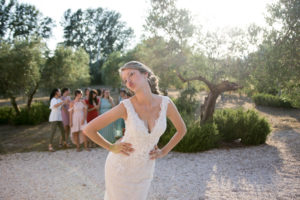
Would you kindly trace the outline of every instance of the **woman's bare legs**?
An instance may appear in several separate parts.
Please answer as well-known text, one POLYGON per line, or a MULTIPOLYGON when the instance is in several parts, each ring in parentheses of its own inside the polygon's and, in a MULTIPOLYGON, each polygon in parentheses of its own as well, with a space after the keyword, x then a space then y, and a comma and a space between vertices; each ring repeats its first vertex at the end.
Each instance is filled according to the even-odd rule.
MULTIPOLYGON (((70 142, 69 144, 68 140, 70 133, 70 129, 69 125, 65 125, 67 126, 64 126, 65 136, 65 140, 67 144, 67 147, 70 147, 70 142)), ((62 138, 60 135, 59 146, 60 147, 64 146, 63 145, 62 142, 62 138)))
MULTIPOLYGON (((90 150, 88 146, 88 139, 84 134, 84 147, 87 151, 91 151, 90 150)), ((82 132, 81 134, 83 134, 82 132)))
POLYGON ((80 150, 79 137, 79 132, 74 132, 73 135, 76 146, 77 152, 81 151, 80 150))

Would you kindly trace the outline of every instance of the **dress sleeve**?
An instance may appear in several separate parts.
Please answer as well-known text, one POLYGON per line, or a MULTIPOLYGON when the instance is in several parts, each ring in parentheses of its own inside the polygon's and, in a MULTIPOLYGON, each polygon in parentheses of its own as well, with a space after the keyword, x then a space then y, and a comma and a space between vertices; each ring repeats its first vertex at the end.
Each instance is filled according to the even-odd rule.
MULTIPOLYGON (((72 107, 69 107, 68 112, 69 110, 69 112, 73 110, 74 105, 74 103, 72 107)), ((71 103, 70 104, 71 106, 71 103)))
POLYGON ((57 104, 57 102, 55 98, 54 98, 52 98, 50 102, 50 107, 48 108, 53 109, 55 107, 53 106, 57 104))
POLYGON ((88 109, 88 105, 90 105, 86 103, 86 100, 82 101, 82 103, 84 108, 88 109))

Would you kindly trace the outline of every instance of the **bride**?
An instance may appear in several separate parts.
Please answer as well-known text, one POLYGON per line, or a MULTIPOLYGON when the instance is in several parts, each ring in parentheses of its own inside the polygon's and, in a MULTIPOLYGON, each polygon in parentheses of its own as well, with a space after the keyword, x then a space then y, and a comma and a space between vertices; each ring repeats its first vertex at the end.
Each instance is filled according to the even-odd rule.
POLYGON ((158 79, 148 67, 141 63, 136 61, 132 61, 127 63, 119 69, 121 79, 128 89, 132 91, 135 95, 128 99, 123 100, 119 104, 109 111, 102 114, 87 124, 83 131, 84 134, 97 144, 101 146, 109 151, 105 164, 105 191, 104 200, 146 200, 153 176, 155 167, 155 159, 164 157, 176 146, 186 133, 186 126, 175 105, 169 97, 160 95, 158 87, 158 79), (123 118, 125 122, 125 132, 123 137, 113 144, 108 141, 100 135, 97 131, 105 127, 119 118, 123 118), (160 136, 165 132, 167 116, 171 120, 177 131, 167 144, 161 150, 157 146, 160 136))

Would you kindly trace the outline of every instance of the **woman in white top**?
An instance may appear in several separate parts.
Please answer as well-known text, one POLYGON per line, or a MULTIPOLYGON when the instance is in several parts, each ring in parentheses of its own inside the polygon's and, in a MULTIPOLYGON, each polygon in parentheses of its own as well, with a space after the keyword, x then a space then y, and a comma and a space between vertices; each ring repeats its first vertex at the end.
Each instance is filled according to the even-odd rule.
POLYGON ((60 129, 61 135, 63 142, 64 147, 68 147, 68 146, 65 140, 65 134, 62 121, 61 106, 69 102, 65 101, 62 101, 60 98, 61 94, 60 89, 56 88, 51 92, 50 99, 50 106, 51 112, 49 117, 49 121, 51 125, 51 133, 50 142, 48 148, 51 152, 55 151, 53 148, 52 143, 53 145, 53 140, 56 130, 57 126, 60 129))

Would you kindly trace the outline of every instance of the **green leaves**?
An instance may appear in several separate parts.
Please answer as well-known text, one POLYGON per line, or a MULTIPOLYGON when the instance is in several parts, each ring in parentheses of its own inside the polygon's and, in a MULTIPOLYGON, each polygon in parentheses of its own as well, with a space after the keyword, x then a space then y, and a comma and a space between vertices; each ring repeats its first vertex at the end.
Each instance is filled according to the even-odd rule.
POLYGON ((217 110, 214 115, 214 122, 216 124, 221 136, 223 141, 231 142, 237 139, 241 138, 241 143, 248 145, 257 145, 265 143, 268 135, 271 131, 270 125, 265 118, 259 116, 258 113, 253 110, 249 110, 245 111, 240 108, 235 110, 233 109, 227 109, 217 110))
POLYGON ((55 26, 52 19, 48 17, 44 17, 34 6, 28 4, 18 3, 17 1, 13 0, 6 4, 5 0, 0 1, 0 13, 1 11, 0 20, 0 34, 1 40, 4 40, 12 42, 15 38, 22 39, 28 39, 26 40, 41 38, 50 38, 52 29, 55 26))
POLYGON ((177 42, 182 46, 189 38, 193 36, 195 28, 193 24, 191 23, 192 19, 190 14, 188 10, 184 9, 180 9, 176 8, 176 0, 169 0, 165 1, 151 0, 151 9, 148 16, 147 15, 146 23, 144 26, 145 30, 150 34, 150 37, 159 36, 164 36, 167 41, 171 40, 175 40, 177 42))
POLYGON ((122 51, 128 41, 133 35, 133 31, 131 28, 127 28, 125 23, 120 20, 121 15, 115 11, 111 11, 100 8, 95 9, 91 9, 83 10, 79 9, 73 13, 69 8, 64 14, 64 19, 62 23, 64 30, 64 36, 65 40, 64 43, 68 46, 79 48, 80 47, 84 49, 90 56, 91 61, 97 61, 100 59, 106 60, 110 53, 114 51, 122 51))
POLYGON ((84 86, 90 84, 89 63, 89 57, 87 53, 82 49, 74 50, 69 47, 58 46, 55 52, 53 57, 48 58, 43 74, 43 86, 48 90, 52 88, 62 87, 66 87, 75 88, 84 86))
POLYGON ((2 43, 0 47, 0 90, 2 94, 9 97, 18 95, 22 92, 29 93, 32 88, 39 82, 41 77, 40 72, 41 68, 45 61, 42 55, 43 44, 38 41, 20 41, 16 40, 13 45, 6 43, 2 43))

